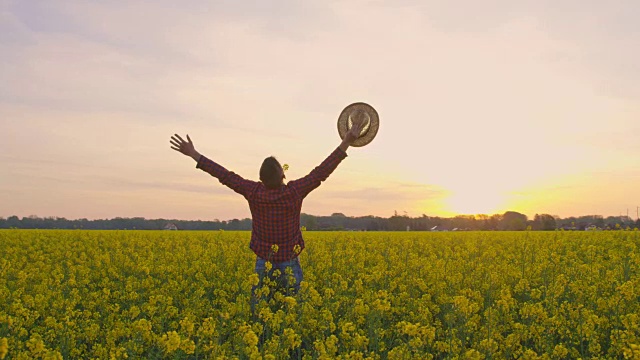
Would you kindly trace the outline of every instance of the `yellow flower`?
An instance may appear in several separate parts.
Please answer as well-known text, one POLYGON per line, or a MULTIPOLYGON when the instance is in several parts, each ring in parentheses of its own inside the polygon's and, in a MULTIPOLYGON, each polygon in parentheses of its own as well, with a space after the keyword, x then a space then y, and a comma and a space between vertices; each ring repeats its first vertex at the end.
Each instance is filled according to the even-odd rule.
POLYGON ((420 338, 418 337, 414 337, 409 341, 409 345, 414 348, 419 348, 423 346, 424 344, 420 338))
POLYGON ((8 352, 8 342, 7 338, 4 338, 0 339, 0 359, 4 359, 6 356, 8 352))
POLYGON ((285 298, 284 296, 284 301, 288 306, 293 307, 295 306, 297 302, 296 299, 290 296, 286 296, 285 298))
POLYGON ((300 337, 294 330, 290 328, 286 328, 283 333, 284 341, 285 344, 288 349, 293 349, 301 345, 301 339, 300 337))
POLYGON ((632 344, 631 344, 626 348, 624 349, 623 353, 625 358, 628 359, 640 359, 640 345, 632 344))
POLYGON ((562 359, 566 357, 568 354, 568 350, 561 344, 556 344, 553 350, 553 354, 552 354, 554 358, 562 359))
POLYGON ((257 346, 258 342, 258 338, 256 334, 254 333, 252 329, 250 329, 244 334, 243 339, 245 343, 248 347, 253 347, 257 346))
POLYGON ((271 247, 271 249, 274 254, 278 252, 279 248, 280 247, 276 244, 273 244, 271 247))
POLYGON ((180 336, 178 335, 176 331, 171 331, 166 333, 166 334, 162 336, 161 341, 167 353, 172 353, 177 350, 180 346, 181 342, 180 336))
POLYGON ((403 332, 408 335, 411 336, 417 336, 418 334, 418 325, 410 323, 406 323, 406 324, 403 329, 403 332))
MULTIPOLYGON (((60 352, 56 351, 49 351, 44 355, 42 359, 45 360, 64 360, 60 352)), ((123 357, 123 358, 127 358, 126 352, 123 357)))
POLYGON ((27 347, 33 355, 37 355, 45 351, 47 349, 46 348, 42 339, 40 335, 38 334, 34 334, 26 343, 27 347))
POLYGON ((484 359, 484 357, 481 353, 474 349, 469 349, 471 350, 466 351, 464 355, 464 359, 473 360, 479 360, 484 359))
POLYGON ((255 286, 257 286, 259 283, 259 278, 258 274, 254 273, 249 276, 249 281, 250 285, 255 286))
POLYGON ((338 351, 338 339, 335 335, 331 335, 326 339, 325 344, 327 353, 330 355, 336 354, 338 351))
POLYGON ((190 320, 188 318, 184 318, 184 319, 180 321, 180 325, 182 330, 183 331, 187 334, 191 335, 193 333, 194 327, 194 323, 190 320))
POLYGON ((183 339, 180 345, 180 349, 182 350, 187 354, 193 354, 195 351, 195 344, 192 340, 188 339, 183 339))
POLYGON ((129 310, 130 317, 133 321, 140 313, 140 311, 138 307, 134 305, 129 310))

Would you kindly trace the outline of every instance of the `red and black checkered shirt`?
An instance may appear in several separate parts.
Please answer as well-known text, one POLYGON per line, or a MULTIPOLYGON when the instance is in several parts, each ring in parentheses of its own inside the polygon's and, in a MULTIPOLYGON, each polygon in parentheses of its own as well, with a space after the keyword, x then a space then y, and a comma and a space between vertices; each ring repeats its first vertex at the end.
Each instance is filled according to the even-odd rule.
POLYGON ((318 166, 307 175, 299 179, 291 181, 277 189, 267 189, 263 183, 245 179, 204 156, 200 157, 196 167, 219 179, 220 182, 245 197, 248 201, 252 217, 252 230, 250 247, 257 256, 273 262, 280 262, 290 260, 298 255, 294 251, 294 247, 299 244, 301 252, 305 247, 300 226, 300 216, 303 199, 333 172, 347 154, 338 147, 318 166), (278 253, 273 253, 272 248, 273 244, 278 245, 278 253))

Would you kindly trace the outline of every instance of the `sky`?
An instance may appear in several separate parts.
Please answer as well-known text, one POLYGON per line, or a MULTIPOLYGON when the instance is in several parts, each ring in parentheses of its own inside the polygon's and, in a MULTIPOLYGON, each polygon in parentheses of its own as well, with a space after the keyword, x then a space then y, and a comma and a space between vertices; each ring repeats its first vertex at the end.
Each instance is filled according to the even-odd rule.
POLYGON ((247 179, 257 180, 261 160, 272 155, 288 165, 287 179, 301 178, 327 157, 340 143, 336 124, 339 113, 350 103, 364 101, 375 107, 381 117, 377 137, 367 146, 348 149, 348 156, 328 179, 305 199, 302 212, 315 215, 388 216, 395 214, 442 216, 518 211, 532 217, 538 212, 562 216, 635 214, 640 201, 640 11, 639 1, 561 0, 414 1, 410 0, 330 1, 283 0, 279 1, 144 1, 0 0, 0 217, 32 215, 95 219, 121 217, 220 220, 251 217, 246 200, 194 166, 196 162, 170 148, 169 139, 173 133, 189 134, 199 152, 247 179))

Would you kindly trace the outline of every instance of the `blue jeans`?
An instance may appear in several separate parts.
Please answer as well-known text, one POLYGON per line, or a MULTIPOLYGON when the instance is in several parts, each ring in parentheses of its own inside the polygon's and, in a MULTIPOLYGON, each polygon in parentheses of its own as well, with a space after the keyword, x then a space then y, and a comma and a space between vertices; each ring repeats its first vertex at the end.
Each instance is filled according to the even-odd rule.
POLYGON ((298 257, 288 261, 277 263, 271 263, 272 267, 270 271, 267 272, 266 267, 267 260, 257 257, 255 267, 255 271, 259 277, 259 281, 258 285, 252 287, 251 300, 251 307, 253 313, 258 302, 262 299, 268 300, 272 298, 273 294, 279 291, 287 295, 296 295, 300 288, 300 283, 303 279, 303 274, 299 259, 298 257), (271 286, 269 294, 266 298, 264 297, 260 298, 255 294, 256 290, 263 286, 264 280, 266 276, 275 284, 271 286), (286 268, 290 268, 292 273, 293 279, 286 273, 286 268), (279 275, 277 276, 274 274, 275 270, 279 270, 279 275))

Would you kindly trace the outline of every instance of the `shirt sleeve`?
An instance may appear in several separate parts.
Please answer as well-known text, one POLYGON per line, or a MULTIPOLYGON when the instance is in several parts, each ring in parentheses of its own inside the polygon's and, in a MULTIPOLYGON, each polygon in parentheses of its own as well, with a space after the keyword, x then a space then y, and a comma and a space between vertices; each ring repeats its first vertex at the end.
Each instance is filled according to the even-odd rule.
POLYGON ((320 185, 322 181, 326 180, 330 174, 334 171, 342 160, 347 157, 347 153, 337 147, 320 165, 315 168, 306 176, 288 183, 288 186, 293 187, 298 193, 301 198, 305 198, 309 193, 320 185))
POLYGON ((200 169, 215 177, 224 185, 247 198, 250 192, 255 186, 257 182, 245 179, 237 174, 226 169, 222 166, 202 155, 201 155, 196 166, 196 168, 200 169))

